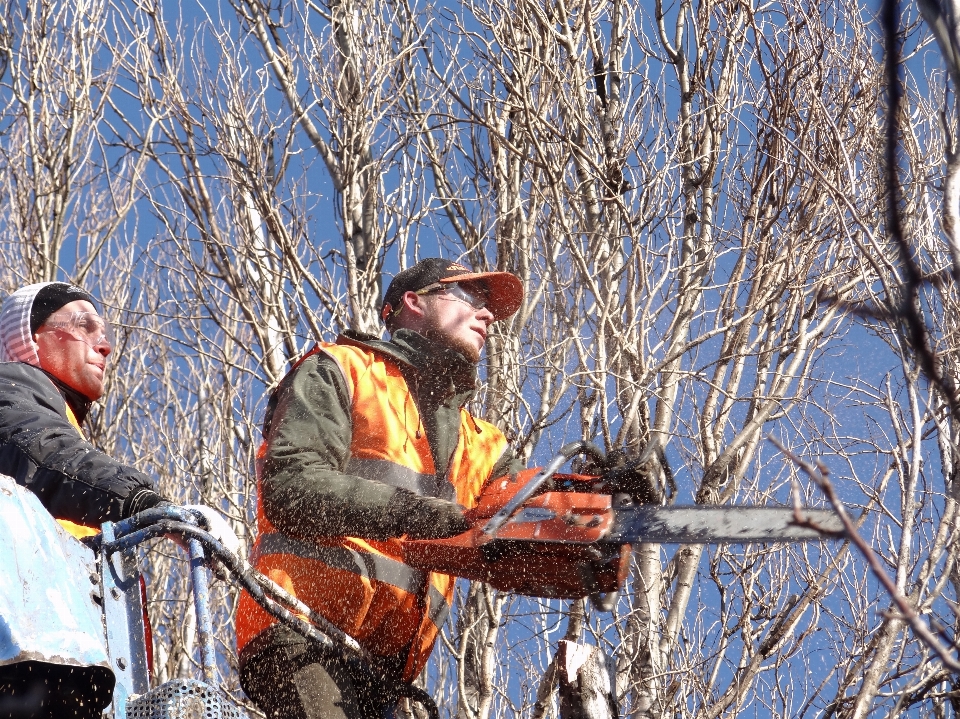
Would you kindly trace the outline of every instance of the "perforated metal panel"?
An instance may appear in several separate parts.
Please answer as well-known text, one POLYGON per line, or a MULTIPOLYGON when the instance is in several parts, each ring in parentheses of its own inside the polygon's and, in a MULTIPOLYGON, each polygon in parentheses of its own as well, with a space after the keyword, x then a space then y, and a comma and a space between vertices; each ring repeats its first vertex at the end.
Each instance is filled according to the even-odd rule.
POLYGON ((155 689, 128 702, 126 709, 126 719, 248 719, 246 713, 242 711, 222 692, 202 682, 195 680, 172 680, 155 689))

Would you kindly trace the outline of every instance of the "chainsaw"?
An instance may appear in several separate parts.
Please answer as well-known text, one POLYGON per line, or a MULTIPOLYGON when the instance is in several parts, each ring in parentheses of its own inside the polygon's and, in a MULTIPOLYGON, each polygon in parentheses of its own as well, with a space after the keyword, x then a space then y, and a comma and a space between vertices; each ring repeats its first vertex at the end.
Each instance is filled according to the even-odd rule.
POLYGON ((752 506, 666 506, 653 503, 665 500, 663 490, 648 480, 649 472, 643 471, 658 455, 654 447, 644 451, 636 461, 612 467, 602 451, 590 442, 576 442, 565 446, 546 466, 491 480, 482 490, 477 505, 465 513, 472 529, 458 536, 436 540, 408 540, 403 543, 404 560, 409 566, 485 582, 498 589, 529 596, 570 599, 591 596, 600 608, 610 608, 610 599, 626 582, 633 543, 687 544, 814 541, 842 537, 842 523, 832 511, 805 508, 752 506), (588 456, 581 473, 565 474, 558 472, 567 461, 580 454, 588 456))

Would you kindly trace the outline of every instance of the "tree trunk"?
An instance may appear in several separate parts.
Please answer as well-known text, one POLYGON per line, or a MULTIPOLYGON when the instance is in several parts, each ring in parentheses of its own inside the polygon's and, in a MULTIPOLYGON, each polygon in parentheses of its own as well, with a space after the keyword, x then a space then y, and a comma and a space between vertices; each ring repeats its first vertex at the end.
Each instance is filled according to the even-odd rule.
POLYGON ((599 647, 560 640, 558 668, 559 676, 560 710, 560 719, 616 719, 619 715, 616 702, 615 673, 615 665, 599 647))

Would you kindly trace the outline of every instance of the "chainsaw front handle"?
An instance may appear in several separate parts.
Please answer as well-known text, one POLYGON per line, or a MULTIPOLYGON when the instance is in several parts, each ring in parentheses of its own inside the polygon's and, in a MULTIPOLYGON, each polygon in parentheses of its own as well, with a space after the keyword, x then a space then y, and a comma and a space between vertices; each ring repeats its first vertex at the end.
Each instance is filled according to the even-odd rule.
POLYGON ((492 538, 496 536, 497 531, 504 526, 523 504, 533 496, 564 464, 575 456, 584 453, 603 458, 603 453, 595 444, 585 441, 578 441, 563 446, 558 454, 537 474, 528 481, 488 522, 483 528, 482 532, 492 538))

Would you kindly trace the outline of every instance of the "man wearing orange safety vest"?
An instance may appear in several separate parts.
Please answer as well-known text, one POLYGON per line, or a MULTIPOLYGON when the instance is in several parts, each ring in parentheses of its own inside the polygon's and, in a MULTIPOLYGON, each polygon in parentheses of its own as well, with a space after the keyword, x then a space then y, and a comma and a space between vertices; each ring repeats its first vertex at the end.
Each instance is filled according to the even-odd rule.
POLYGON ((348 331, 331 343, 321 343, 283 379, 267 405, 259 482, 259 537, 251 559, 258 569, 362 644, 377 660, 374 667, 359 667, 337 652, 326 652, 281 625, 244 594, 236 615, 241 683, 248 695, 271 717, 316 719, 390 717, 400 695, 423 669, 449 609, 455 579, 442 574, 421 572, 401 562, 403 540, 450 537, 469 529, 462 511, 475 505, 480 489, 490 479, 522 469, 500 430, 464 409, 477 387, 476 367, 491 323, 511 316, 521 305, 524 291, 518 278, 506 272, 478 273, 448 260, 426 259, 395 276, 385 295, 381 313, 391 340, 348 331))

